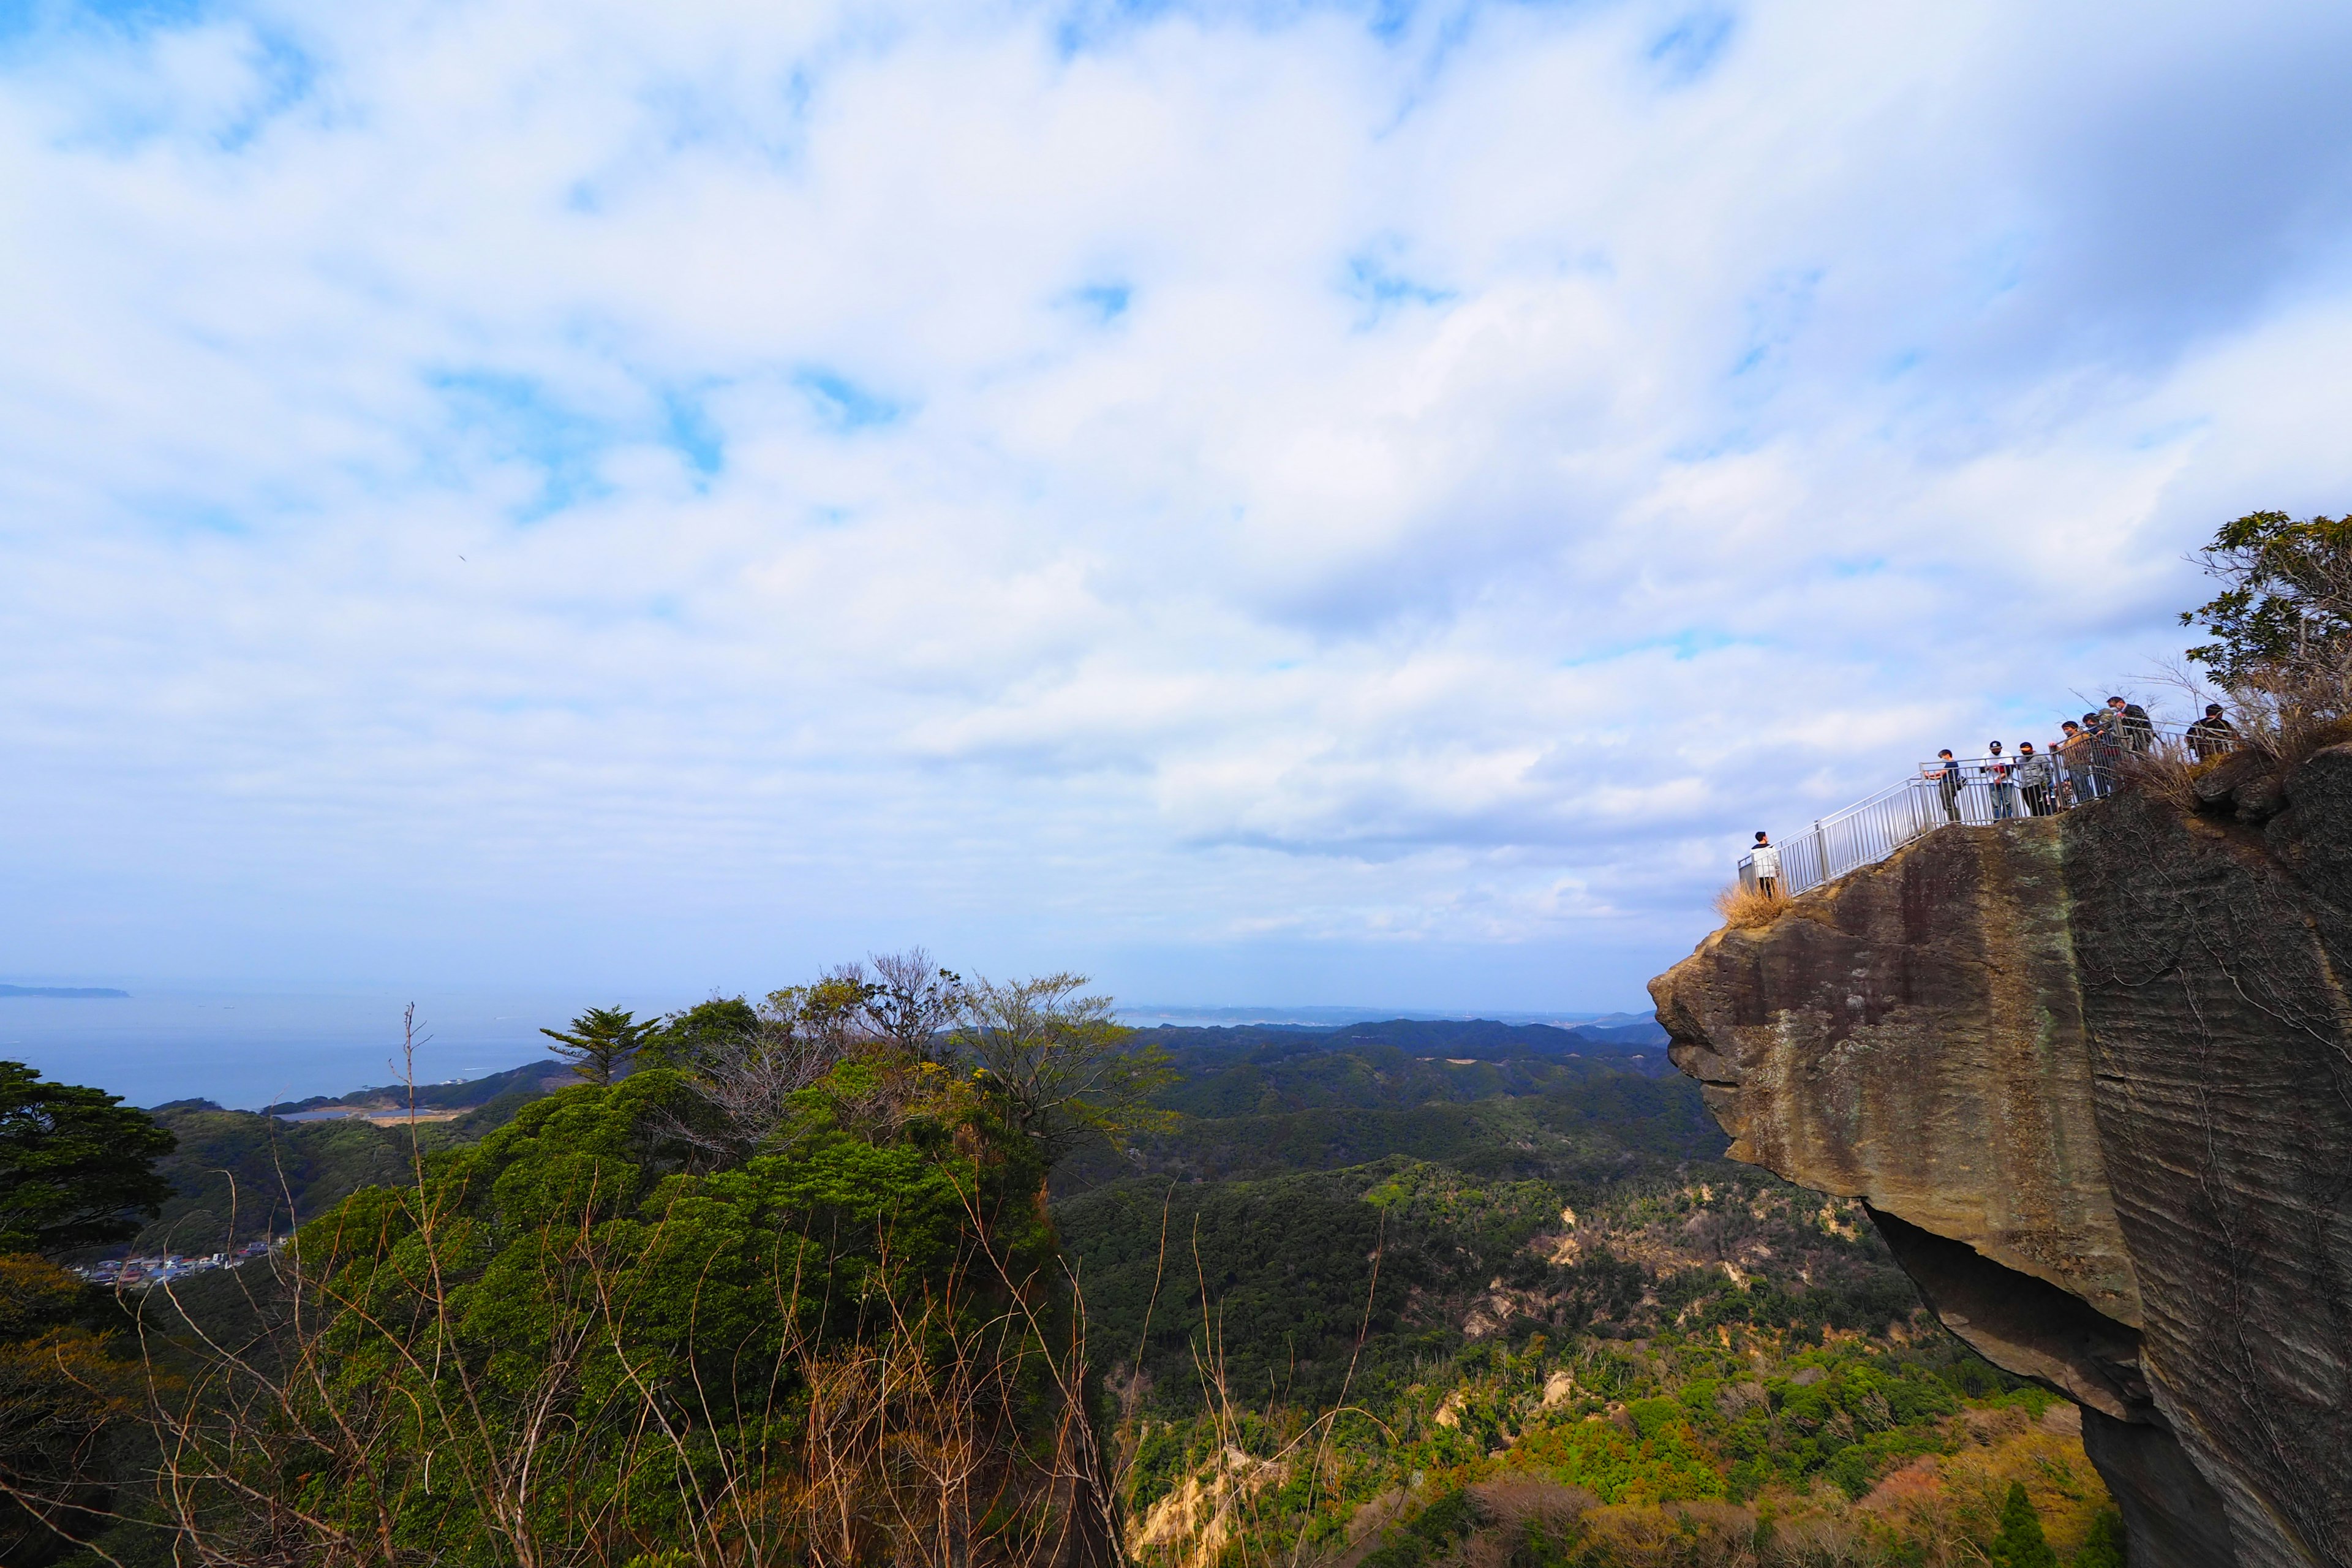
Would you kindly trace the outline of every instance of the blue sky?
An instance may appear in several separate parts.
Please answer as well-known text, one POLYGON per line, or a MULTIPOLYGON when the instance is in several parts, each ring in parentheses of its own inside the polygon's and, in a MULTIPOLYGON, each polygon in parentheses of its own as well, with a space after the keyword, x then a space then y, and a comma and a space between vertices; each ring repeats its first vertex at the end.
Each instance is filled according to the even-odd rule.
POLYGON ((2352 10, 2327 5, 755 5, 437 2, 0 7, 1 812, 0 978, 681 992, 769 988, 843 956, 918 942, 970 971, 1087 970, 1134 1002, 1618 1007, 1700 935, 1739 842, 1864 795, 1940 745, 2028 738, 2179 650, 2171 612, 2203 596, 2185 552, 2246 510, 2345 510, 2352 310, 2352 142, 2340 128, 2352 10))

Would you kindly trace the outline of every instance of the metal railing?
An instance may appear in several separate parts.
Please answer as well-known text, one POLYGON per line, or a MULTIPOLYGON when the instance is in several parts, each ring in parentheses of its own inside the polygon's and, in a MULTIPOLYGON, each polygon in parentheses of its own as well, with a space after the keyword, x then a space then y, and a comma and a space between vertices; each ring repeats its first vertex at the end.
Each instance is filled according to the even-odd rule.
MULTIPOLYGON (((2180 743, 2185 726, 2155 721, 2135 744, 2129 738, 2094 738, 2076 748, 2023 755, 1990 756, 1925 763, 1917 774, 1814 822, 1808 830, 1773 847, 1779 858, 1775 893, 1790 897, 1883 859, 1937 828, 2054 815, 2109 795, 2126 757, 2180 743)), ((1738 864, 1741 888, 1758 891, 1759 882, 1752 852, 1738 864)))

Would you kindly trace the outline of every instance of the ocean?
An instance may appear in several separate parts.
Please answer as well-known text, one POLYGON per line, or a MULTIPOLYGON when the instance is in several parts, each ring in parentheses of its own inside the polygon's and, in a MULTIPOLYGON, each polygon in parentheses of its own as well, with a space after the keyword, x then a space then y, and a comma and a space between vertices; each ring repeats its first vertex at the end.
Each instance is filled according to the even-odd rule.
POLYGON ((0 994, 0 1058, 25 1062, 51 1080, 100 1087, 142 1107, 194 1097, 241 1110, 399 1081, 403 1007, 416 1002, 419 1037, 415 1076, 423 1082, 475 1078, 548 1058, 540 1026, 562 1027, 586 1005, 619 1005, 645 1017, 700 1002, 701 994, 611 996, 354 992, 310 994, 128 987, 128 998, 62 998, 0 994))
MULTIPOLYGON (((246 1109, 398 1082, 403 1006, 415 1001, 420 1039, 415 1071, 420 1083, 470 1079, 548 1058, 541 1026, 562 1027, 586 1005, 617 1005, 646 1018, 706 1000, 704 994, 583 997, 580 994, 350 992, 307 994, 131 987, 126 998, 0 995, 0 1058, 24 1061, 52 1080, 100 1087, 142 1108, 182 1099, 207 1099, 230 1108, 246 1109)), ((1131 1025, 1230 1026, 1244 1023, 1279 1023, 1309 1027, 1379 1019, 1483 1016, 1510 1023, 1633 1022, 1633 1015, 1413 1012, 1391 1008, 1139 1006, 1119 1013, 1131 1025)))

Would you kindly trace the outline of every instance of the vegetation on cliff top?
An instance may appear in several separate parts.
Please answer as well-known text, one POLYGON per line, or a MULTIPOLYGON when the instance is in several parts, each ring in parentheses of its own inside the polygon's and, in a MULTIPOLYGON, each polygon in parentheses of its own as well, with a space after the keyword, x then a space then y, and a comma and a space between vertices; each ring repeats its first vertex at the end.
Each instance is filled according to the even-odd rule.
MULTIPOLYGON (((92 1326, 39 1351, 77 1373, 21 1473, 46 1477, 56 1519, 121 1561, 671 1563, 893 1561, 1379 1562, 1683 1563, 1713 1540, 1762 1561, 1903 1562, 1996 1540, 2006 1484, 2021 1478, 2052 1541, 2072 1552, 2105 1500, 2044 1397, 1987 1368, 1932 1327, 1860 1214, 1721 1161, 1722 1137, 1652 1042, 1491 1025, 1123 1032, 1066 976, 961 999, 948 1032, 891 991, 840 972, 760 1003, 709 1003, 641 1044, 627 1075, 529 1100, 492 1128, 286 1124, 187 1105, 164 1113, 184 1140, 170 1222, 226 1225, 230 1184, 196 1167, 224 1154, 245 1215, 249 1188, 303 1194, 307 1223, 276 1264, 204 1277, 136 1300, 143 1357, 119 1305, 50 1270, 92 1326)), ((36 1346, 59 1318, 0 1328, 36 1346)))

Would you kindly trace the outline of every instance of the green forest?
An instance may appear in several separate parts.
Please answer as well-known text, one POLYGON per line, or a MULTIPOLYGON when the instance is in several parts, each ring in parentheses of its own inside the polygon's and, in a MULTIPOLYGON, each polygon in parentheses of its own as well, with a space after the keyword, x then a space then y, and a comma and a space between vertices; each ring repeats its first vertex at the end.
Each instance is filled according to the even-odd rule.
MULTIPOLYGON (((2064 1403, 1976 1359, 1927 1317, 1862 1210, 1723 1160, 1724 1140, 1654 1032, 1460 1023, 1128 1030, 1077 976, 970 983, 913 953, 652 1021, 595 1008, 551 1028, 548 1061, 415 1096, 454 1120, 299 1121, 186 1100, 144 1112, 10 1065, 0 1143, 0 1559, 12 1564, 393 1563, 674 1565, 780 1563, 1496 1564, 2120 1563, 2116 1522, 2064 1403), (136 1289, 101 1289, 68 1268, 128 1253, 222 1252, 277 1238, 245 1264, 136 1289)), ((401 1106, 397 1084, 331 1103, 401 1106)))

